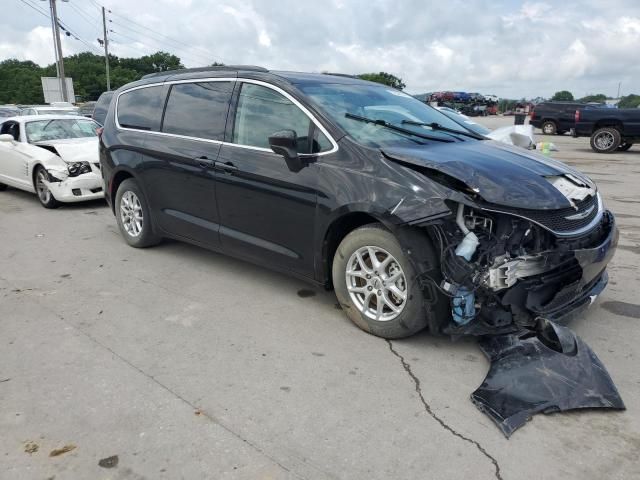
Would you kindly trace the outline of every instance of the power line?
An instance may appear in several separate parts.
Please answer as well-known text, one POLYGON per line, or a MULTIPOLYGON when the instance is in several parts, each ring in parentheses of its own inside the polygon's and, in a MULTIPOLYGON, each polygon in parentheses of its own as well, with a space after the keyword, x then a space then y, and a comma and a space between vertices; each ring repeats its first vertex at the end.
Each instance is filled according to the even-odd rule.
MULTIPOLYGON (((112 24, 125 29, 136 34, 153 41, 158 44, 169 48, 172 50, 176 50, 176 46, 170 44, 164 40, 154 37, 149 34, 145 33, 121 23, 110 20, 112 24)), ((211 61, 211 59, 195 52, 190 52, 185 55, 181 55, 182 57, 192 61, 195 60, 195 63, 202 63, 209 64, 211 61)))
POLYGON ((20 0, 22 3, 28 6, 45 17, 50 19, 50 16, 45 12, 34 5, 30 3, 29 3, 25 0, 20 0))
MULTIPOLYGON (((151 50, 155 49, 154 48, 139 39, 124 34, 120 32, 110 29, 109 32, 144 46, 151 50)), ((147 55, 146 54, 136 50, 141 56, 147 55)), ((181 58, 182 60, 186 57, 182 56, 181 58)))
MULTIPOLYGON (((212 57, 211 52, 204 48, 184 42, 168 36, 138 22, 132 20, 109 9, 108 13, 119 19, 115 21, 110 18, 109 22, 135 33, 137 35, 141 35, 153 41, 158 44, 168 47, 172 50, 188 48, 190 52, 186 55, 180 55, 181 58, 192 61, 197 60, 193 63, 203 63, 209 65, 212 61, 212 57), (121 20, 126 22, 136 27, 136 29, 128 25, 121 23, 121 20), (142 32, 138 29, 143 29, 151 33, 142 32), (167 43, 172 42, 173 44, 167 43)), ((90 0, 92 5, 99 9, 103 7, 95 0, 90 0)))
POLYGON ((207 55, 207 59, 210 55, 210 52, 204 48, 192 45, 173 38, 156 31, 153 29, 113 12, 109 9, 109 13, 119 18, 151 32, 158 36, 163 37, 170 41, 180 45, 184 47, 191 48, 197 48, 201 50, 207 55))
MULTIPOLYGON (((146 47, 150 49, 154 49, 138 39, 133 38, 118 32, 111 29, 108 31, 112 34, 114 34, 135 42, 146 47)), ((145 53, 137 49, 132 49, 141 56, 147 55, 145 53)), ((120 41, 121 42, 116 42, 119 44, 123 43, 120 41)), ((130 48, 131 48, 129 44, 128 46, 130 48)))
MULTIPOLYGON (((58 18, 58 23, 60 27, 66 32, 70 34, 74 39, 79 41, 86 46, 95 51, 99 51, 96 47, 90 44, 84 40, 72 31, 65 22, 58 18)), ((50 15, 35 5, 30 3, 28 0, 19 0, 24 4, 28 6, 48 19, 51 19, 50 15)))
POLYGON ((66 3, 66 5, 67 5, 71 8, 88 24, 93 28, 96 28, 98 24, 95 20, 81 10, 72 3, 70 2, 66 3))

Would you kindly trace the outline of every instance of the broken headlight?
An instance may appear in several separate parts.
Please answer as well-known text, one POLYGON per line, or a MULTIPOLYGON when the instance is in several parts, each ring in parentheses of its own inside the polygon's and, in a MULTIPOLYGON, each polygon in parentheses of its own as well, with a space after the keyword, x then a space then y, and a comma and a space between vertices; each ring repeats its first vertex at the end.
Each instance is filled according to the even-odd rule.
POLYGON ((67 167, 70 177, 73 177, 91 172, 91 167, 89 163, 84 161, 71 163, 67 167))

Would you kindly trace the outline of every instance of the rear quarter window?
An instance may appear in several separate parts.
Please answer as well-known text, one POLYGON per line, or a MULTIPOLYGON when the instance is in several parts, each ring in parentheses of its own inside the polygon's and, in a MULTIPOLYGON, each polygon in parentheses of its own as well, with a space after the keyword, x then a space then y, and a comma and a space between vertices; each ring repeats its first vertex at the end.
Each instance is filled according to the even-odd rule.
POLYGON ((117 109, 116 113, 118 122, 121 127, 149 131, 159 131, 165 97, 163 86, 153 86, 149 87, 140 88, 122 93, 119 97, 117 103, 117 109))

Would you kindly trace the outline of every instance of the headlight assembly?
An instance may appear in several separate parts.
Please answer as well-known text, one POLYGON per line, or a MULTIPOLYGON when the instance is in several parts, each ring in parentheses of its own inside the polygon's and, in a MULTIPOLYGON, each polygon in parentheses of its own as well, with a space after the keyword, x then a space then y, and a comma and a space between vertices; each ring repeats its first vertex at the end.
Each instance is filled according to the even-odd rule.
POLYGON ((68 168, 69 176, 72 177, 91 172, 91 168, 89 162, 76 162, 69 164, 67 168, 68 168))

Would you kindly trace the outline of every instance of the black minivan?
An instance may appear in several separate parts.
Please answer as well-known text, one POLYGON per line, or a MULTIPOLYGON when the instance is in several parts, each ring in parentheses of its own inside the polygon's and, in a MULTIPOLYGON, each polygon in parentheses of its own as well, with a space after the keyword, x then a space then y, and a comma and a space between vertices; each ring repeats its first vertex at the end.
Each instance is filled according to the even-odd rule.
POLYGON ((270 71, 259 67, 232 66, 158 73, 118 89, 110 105, 100 142, 100 160, 108 199, 124 239, 133 247, 149 247, 166 236, 216 250, 334 288, 343 311, 361 329, 386 338, 400 338, 424 329, 455 335, 534 329, 539 319, 566 320, 591 303, 607 284, 606 266, 614 252, 618 235, 613 215, 605 209, 593 180, 564 164, 523 149, 493 142, 399 90, 347 76, 270 71))

